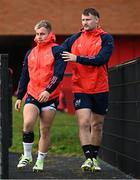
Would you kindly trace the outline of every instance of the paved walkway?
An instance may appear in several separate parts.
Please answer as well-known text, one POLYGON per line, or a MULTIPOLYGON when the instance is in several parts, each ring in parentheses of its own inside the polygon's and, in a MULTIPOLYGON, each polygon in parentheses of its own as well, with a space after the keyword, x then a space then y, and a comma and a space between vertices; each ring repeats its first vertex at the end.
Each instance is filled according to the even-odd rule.
POLYGON ((54 156, 50 156, 47 158, 46 165, 44 171, 45 172, 36 173, 32 172, 32 170, 33 164, 32 166, 25 169, 19 170, 16 167, 19 157, 19 155, 14 153, 10 153, 9 156, 9 179, 135 179, 125 174, 116 168, 102 161, 100 161, 102 169, 102 171, 93 173, 91 172, 82 172, 80 168, 79 168, 82 163, 84 159, 83 157, 78 157, 54 156))

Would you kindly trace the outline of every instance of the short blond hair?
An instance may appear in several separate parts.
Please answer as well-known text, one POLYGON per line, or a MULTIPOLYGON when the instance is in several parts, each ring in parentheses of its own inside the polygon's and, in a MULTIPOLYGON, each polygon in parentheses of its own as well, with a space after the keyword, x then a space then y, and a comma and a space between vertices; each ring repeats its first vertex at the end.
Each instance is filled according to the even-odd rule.
POLYGON ((52 30, 52 27, 50 23, 51 22, 49 22, 46 20, 42 20, 40 21, 35 25, 34 29, 36 32, 36 30, 41 28, 42 27, 46 28, 48 31, 49 34, 52 30))

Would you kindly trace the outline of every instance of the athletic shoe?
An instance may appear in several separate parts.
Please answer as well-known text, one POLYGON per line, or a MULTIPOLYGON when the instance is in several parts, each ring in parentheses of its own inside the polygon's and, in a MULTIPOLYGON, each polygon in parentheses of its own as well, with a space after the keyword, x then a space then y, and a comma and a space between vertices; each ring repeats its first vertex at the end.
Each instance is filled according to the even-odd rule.
POLYGON ((44 161, 45 160, 37 160, 33 168, 33 172, 36 172, 43 171, 44 161))
POLYGON ((92 171, 101 171, 101 166, 100 168, 99 163, 97 159, 93 158, 93 162, 92 171))
POLYGON ((92 171, 93 162, 89 157, 82 165, 81 167, 82 171, 92 171))
POLYGON ((32 162, 32 157, 28 158, 30 157, 24 157, 26 156, 22 155, 19 162, 17 166, 17 168, 24 168, 26 166, 31 164, 32 162))

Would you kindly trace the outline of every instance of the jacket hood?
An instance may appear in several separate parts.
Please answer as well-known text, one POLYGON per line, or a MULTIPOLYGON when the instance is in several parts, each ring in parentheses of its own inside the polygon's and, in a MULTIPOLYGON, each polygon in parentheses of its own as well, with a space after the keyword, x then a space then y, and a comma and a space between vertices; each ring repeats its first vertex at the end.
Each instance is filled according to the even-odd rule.
POLYGON ((50 32, 47 37, 44 41, 40 42, 35 38, 34 39, 34 40, 37 44, 37 46, 42 46, 46 45, 50 43, 54 43, 56 41, 56 37, 54 33, 55 32, 50 32))
POLYGON ((92 35, 96 36, 107 33, 99 26, 98 27, 92 30, 86 31, 83 29, 80 31, 82 32, 88 35, 88 34, 92 34, 92 35))

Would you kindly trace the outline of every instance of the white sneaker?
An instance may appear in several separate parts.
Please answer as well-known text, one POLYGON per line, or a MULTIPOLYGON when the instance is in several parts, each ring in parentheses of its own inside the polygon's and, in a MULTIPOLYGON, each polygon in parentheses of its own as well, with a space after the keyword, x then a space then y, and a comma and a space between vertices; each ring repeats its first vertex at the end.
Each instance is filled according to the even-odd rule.
POLYGON ((101 171, 101 166, 100 168, 99 163, 97 159, 93 158, 93 162, 92 171, 101 171))
POLYGON ((44 160, 37 160, 33 168, 33 172, 36 172, 43 171, 44 164, 44 160))
POLYGON ((93 162, 89 157, 82 165, 81 167, 82 171, 92 171, 93 162))
POLYGON ((26 156, 22 155, 19 162, 17 166, 17 168, 24 168, 26 166, 31 164, 32 162, 32 157, 28 158, 30 157, 24 157, 26 156))

